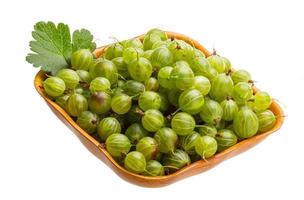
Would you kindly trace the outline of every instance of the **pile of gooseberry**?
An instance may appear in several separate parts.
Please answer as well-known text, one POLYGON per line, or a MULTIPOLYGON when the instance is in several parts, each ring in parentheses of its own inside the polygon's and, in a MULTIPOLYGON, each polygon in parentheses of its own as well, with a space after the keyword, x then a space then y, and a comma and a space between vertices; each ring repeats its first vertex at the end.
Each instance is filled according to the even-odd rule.
POLYGON ((276 121, 276 116, 269 108, 272 102, 271 98, 268 93, 261 91, 254 92, 251 76, 246 70, 232 70, 230 60, 215 53, 207 57, 193 46, 182 40, 168 37, 164 31, 157 29, 152 29, 145 34, 143 40, 136 38, 115 43, 107 47, 102 55, 97 58, 87 49, 78 50, 72 55, 70 68, 61 69, 55 76, 48 76, 43 84, 44 91, 52 99, 74 119, 80 127, 100 141, 112 157, 126 169, 131 172, 148 176, 161 176, 172 173, 200 159, 206 160, 216 154, 225 150, 240 141, 269 130, 273 127, 276 121))

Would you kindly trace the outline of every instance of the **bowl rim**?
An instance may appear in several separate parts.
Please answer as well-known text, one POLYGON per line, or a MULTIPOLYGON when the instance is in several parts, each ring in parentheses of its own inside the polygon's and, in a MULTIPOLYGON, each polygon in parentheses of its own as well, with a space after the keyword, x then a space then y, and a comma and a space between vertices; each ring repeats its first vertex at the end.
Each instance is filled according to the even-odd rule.
MULTIPOLYGON (((171 182, 177 179, 182 179, 189 176, 186 172, 195 168, 207 168, 214 165, 214 166, 230 157, 235 156, 231 153, 238 150, 242 147, 248 146, 255 141, 255 143, 263 139, 272 133, 280 129, 284 121, 284 114, 282 109, 278 103, 273 99, 271 105, 270 110, 275 110, 278 115, 277 120, 273 128, 267 132, 259 133, 252 137, 241 141, 225 150, 205 160, 196 161, 190 164, 171 174, 162 176, 151 177, 133 173, 126 170, 123 166, 119 165, 107 151, 104 146, 88 133, 78 126, 78 124, 68 115, 66 111, 48 97, 45 93, 42 87, 42 83, 45 78, 44 72, 40 70, 36 75, 34 81, 34 85, 37 91, 43 99, 63 117, 68 124, 78 131, 86 140, 98 148, 101 153, 106 157, 112 166, 116 168, 115 171, 120 171, 125 176, 131 176, 141 180, 150 182, 153 181, 166 181, 171 182)), ((187 36, 174 32, 166 31, 169 38, 181 39, 188 43, 192 45, 204 53, 208 58, 211 54, 208 50, 195 40, 194 40, 187 36)), ((98 48, 94 51, 95 57, 100 57, 106 48, 112 44, 109 44, 98 48)), ((145 34, 143 34, 133 38, 138 38, 142 41, 145 34)), ((257 87, 253 87, 254 91, 258 91, 257 87)), ((236 153, 237 154, 243 151, 236 153)))

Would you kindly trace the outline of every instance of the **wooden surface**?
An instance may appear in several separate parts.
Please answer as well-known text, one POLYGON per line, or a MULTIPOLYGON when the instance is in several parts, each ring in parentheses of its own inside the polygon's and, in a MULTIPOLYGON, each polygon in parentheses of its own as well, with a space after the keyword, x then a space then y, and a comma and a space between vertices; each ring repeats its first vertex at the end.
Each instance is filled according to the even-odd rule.
MULTIPOLYGON (((185 178, 205 171, 212 168, 221 162, 225 160, 241 153, 254 146, 276 131, 282 126, 284 119, 284 114, 277 102, 273 101, 269 109, 278 117, 276 123, 272 129, 264 133, 258 134, 248 139, 242 141, 220 153, 208 159, 208 162, 201 160, 193 163, 172 174, 159 177, 151 177, 135 174, 128 171, 118 164, 104 148, 99 142, 79 127, 76 123, 63 109, 50 99, 46 95, 42 87, 43 80, 46 78, 44 73, 41 71, 37 73, 34 81, 34 85, 36 89, 41 96, 45 100, 47 104, 56 115, 63 122, 75 133, 87 149, 110 167, 122 178, 134 184, 145 187, 158 187, 165 186, 185 178)), ((167 32, 168 37, 181 39, 187 42, 203 52, 207 56, 211 55, 203 46, 196 41, 188 37, 181 34, 171 32, 167 32)), ((95 50, 94 54, 98 57, 102 54, 105 47, 102 47, 95 50)), ((142 39, 143 35, 137 37, 142 39)))

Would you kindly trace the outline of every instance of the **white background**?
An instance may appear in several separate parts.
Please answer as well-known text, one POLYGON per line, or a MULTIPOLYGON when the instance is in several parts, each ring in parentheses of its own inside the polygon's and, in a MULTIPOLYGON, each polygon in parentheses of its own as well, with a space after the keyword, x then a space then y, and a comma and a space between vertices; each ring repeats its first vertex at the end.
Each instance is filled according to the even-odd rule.
POLYGON ((303 57, 304 49, 304 7, 300 0, 272 1, 193 1, 189 0, 181 1, 142 1, 117 1, 113 0, 101 1, 68 1, 58 0, 44 1, 39 0, 15 1, 11 0, 0 2, 0 56, 0 92, 0 200, 17 199, 119 199, 206 199, 304 199, 303 190, 304 185, 303 126, 304 61, 303 57), (69 23, 71 29, 84 28, 91 30, 100 45, 112 42, 109 36, 125 39, 141 34, 154 27, 186 34, 199 41, 209 49, 216 48, 220 54, 229 58, 236 69, 244 68, 251 72, 259 88, 267 91, 282 104, 287 116, 283 127, 256 147, 221 164, 212 170, 159 189, 142 188, 128 183, 121 179, 104 164, 87 151, 69 129, 57 119, 34 89, 33 80, 37 70, 25 61, 25 57, 29 50, 28 43, 31 39, 31 32, 35 23, 41 20, 69 23))

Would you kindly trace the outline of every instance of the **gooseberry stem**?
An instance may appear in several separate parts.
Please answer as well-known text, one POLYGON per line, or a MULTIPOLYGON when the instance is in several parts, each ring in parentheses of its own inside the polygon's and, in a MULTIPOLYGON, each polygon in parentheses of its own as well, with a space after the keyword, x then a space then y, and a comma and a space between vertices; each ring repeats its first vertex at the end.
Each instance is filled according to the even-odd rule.
POLYGON ((106 90, 110 93, 113 93, 113 90, 112 89, 108 89, 106 90))
POLYGON ((174 111, 174 112, 169 115, 173 116, 174 115, 181 110, 179 107, 178 109, 174 111))
POLYGON ((251 84, 251 87, 254 86, 254 81, 253 80, 249 80, 248 83, 251 84))
POLYGON ((48 78, 52 76, 46 73, 43 74, 48 78))
POLYGON ((231 69, 227 71, 226 75, 229 76, 232 74, 232 70, 231 69))
POLYGON ((128 81, 125 79, 126 78, 121 75, 122 74, 117 73, 118 77, 125 81, 128 81))
POLYGON ((174 166, 168 165, 162 166, 165 168, 169 168, 177 170, 178 170, 180 169, 174 166))
POLYGON ((72 90, 70 89, 66 89, 64 92, 64 94, 67 94, 71 93, 72 90))
POLYGON ((205 155, 205 151, 203 151, 203 155, 201 157, 205 162, 209 163, 210 162, 206 159, 204 153, 205 155))
POLYGON ((79 83, 83 88, 88 89, 89 89, 90 84, 87 83, 83 81, 80 81, 79 83))
MULTIPOLYGON (((120 41, 114 36, 112 36, 108 37, 116 42, 115 43, 120 43, 118 44, 122 45, 120 41)), ((117 44, 113 44, 115 45, 117 44)), ((114 46, 114 48, 115 48, 115 47, 114 46)))
POLYGON ((129 97, 134 98, 140 95, 141 94, 137 94, 129 97))
POLYGON ((282 118, 288 117, 288 115, 284 115, 280 116, 279 115, 275 115, 276 119, 279 117, 284 117, 282 118))
POLYGON ((182 110, 179 108, 178 109, 174 111, 174 112, 167 115, 166 118, 168 121, 171 121, 173 115, 174 116, 178 111, 182 110))
POLYGON ((137 49, 135 49, 137 54, 137 60, 139 60, 139 54, 137 49))
POLYGON ((218 55, 216 50, 217 49, 213 48, 213 52, 212 55, 218 55))
POLYGON ((200 127, 204 127, 204 125, 196 125, 194 126, 199 128, 200 127))
POLYGON ((220 118, 216 118, 215 120, 214 118, 214 124, 217 125, 220 123, 221 119, 220 118))
POLYGON ((155 68, 153 68, 152 75, 153 76, 157 76, 158 72, 159 71, 155 68))
POLYGON ((141 115, 139 116, 144 116, 144 112, 139 108, 136 108, 135 111, 135 113, 141 115))
POLYGON ((228 97, 227 95, 226 100, 233 100, 233 97, 229 96, 228 97))

